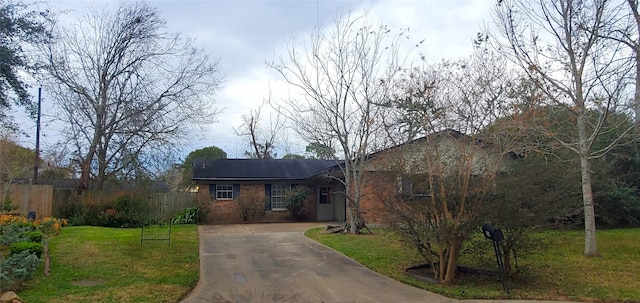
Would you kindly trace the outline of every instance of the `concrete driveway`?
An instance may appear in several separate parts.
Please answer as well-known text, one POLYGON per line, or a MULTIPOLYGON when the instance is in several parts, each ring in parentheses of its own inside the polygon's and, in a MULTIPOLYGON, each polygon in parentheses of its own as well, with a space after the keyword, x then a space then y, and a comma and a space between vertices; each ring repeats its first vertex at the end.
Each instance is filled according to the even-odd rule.
POLYGON ((457 301, 406 285, 376 273, 335 251, 305 237, 302 233, 308 228, 327 225, 322 223, 290 223, 288 224, 268 224, 200 226, 200 281, 192 293, 181 302, 187 303, 222 302, 244 303, 265 302, 323 302, 328 303, 347 302, 351 303, 370 302, 450 302, 457 301))
POLYGON ((498 300, 469 300, 459 301, 406 285, 376 273, 339 253, 304 236, 304 231, 313 227, 327 226, 327 223, 289 223, 281 224, 226 225, 214 226, 199 226, 200 248, 200 280, 193 292, 182 301, 182 303, 202 303, 206 302, 225 303, 266 303, 277 302, 288 303, 295 302, 334 303, 394 302, 405 303, 421 302, 438 303, 452 302, 465 303, 573 303, 556 301, 498 300))

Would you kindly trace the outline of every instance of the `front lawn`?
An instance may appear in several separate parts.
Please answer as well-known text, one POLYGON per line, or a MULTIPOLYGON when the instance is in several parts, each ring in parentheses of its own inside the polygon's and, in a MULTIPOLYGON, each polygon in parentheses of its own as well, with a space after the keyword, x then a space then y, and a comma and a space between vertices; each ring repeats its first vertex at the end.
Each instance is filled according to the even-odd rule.
POLYGON ((75 227, 65 227, 60 235, 54 238, 50 243, 52 265, 50 277, 43 277, 41 268, 35 275, 33 279, 28 281, 23 289, 18 291, 18 295, 30 303, 45 302, 49 303, 66 302, 177 302, 195 286, 199 277, 198 234, 196 225, 179 225, 173 227, 170 248, 167 241, 156 241, 146 242, 141 247, 140 238, 141 229, 123 229, 85 226, 75 227))
MULTIPOLYGON (((411 277, 404 273, 406 268, 424 263, 418 256, 413 249, 405 247, 398 236, 384 229, 376 229, 374 235, 321 234, 322 228, 307 230, 307 236, 339 251, 373 270, 405 283, 453 298, 462 299, 526 299, 615 302, 640 302, 640 229, 598 230, 598 243, 602 258, 587 258, 582 256, 584 241, 582 231, 549 231, 541 234, 547 241, 549 245, 543 252, 529 256, 519 261, 523 271, 509 280, 510 294, 505 294, 499 281, 493 277, 470 275, 460 275, 455 286, 448 287, 422 281, 411 277)), ((460 266, 481 267, 470 256, 462 256, 460 266)), ((484 268, 492 270, 496 268, 484 268)))

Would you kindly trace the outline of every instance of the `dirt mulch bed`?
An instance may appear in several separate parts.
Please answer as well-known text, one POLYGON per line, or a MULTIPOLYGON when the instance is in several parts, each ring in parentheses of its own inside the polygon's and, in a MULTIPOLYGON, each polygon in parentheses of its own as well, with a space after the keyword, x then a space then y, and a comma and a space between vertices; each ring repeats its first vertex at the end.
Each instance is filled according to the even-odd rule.
MULTIPOLYGON (((406 269, 405 273, 413 277, 427 282, 434 283, 441 283, 433 277, 434 275, 430 264, 423 264, 406 269)), ((498 276, 497 272, 474 268, 462 266, 457 266, 457 275, 469 275, 492 276, 498 276)))

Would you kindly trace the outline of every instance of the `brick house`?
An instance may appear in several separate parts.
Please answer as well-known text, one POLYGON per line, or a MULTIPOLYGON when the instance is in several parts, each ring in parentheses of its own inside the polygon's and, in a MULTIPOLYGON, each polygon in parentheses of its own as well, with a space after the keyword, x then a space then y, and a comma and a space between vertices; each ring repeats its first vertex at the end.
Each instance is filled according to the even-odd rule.
POLYGON ((210 223, 233 223, 243 221, 241 210, 248 204, 260 210, 260 216, 254 221, 278 221, 291 220, 286 207, 285 197, 295 188, 303 188, 307 194, 302 211, 306 220, 317 221, 343 221, 345 217, 345 206, 344 187, 338 179, 342 174, 340 169, 341 161, 333 160, 289 159, 198 159, 194 161, 192 179, 196 182, 200 200, 209 201, 210 211, 208 218, 210 223))
MULTIPOLYGON (((238 199, 244 195, 262 196, 256 203, 267 212, 260 220, 267 221, 288 220, 288 214, 283 197, 295 187, 303 187, 308 194, 304 209, 307 220, 343 222, 346 216, 346 202, 343 183, 338 180, 344 177, 340 166, 344 162, 333 160, 286 159, 198 159, 194 163, 192 180, 197 182, 201 199, 209 201, 211 206, 210 222, 239 222, 238 199)), ((437 149, 437 156, 443 163, 442 168, 453 167, 446 162, 454 163, 462 153, 472 157, 472 175, 480 175, 491 165, 500 165, 499 171, 504 171, 505 167, 493 149, 491 144, 485 141, 479 141, 455 130, 447 129, 370 154, 367 161, 362 167, 366 172, 361 190, 360 211, 369 224, 386 224, 386 211, 382 201, 393 195, 423 195, 423 185, 414 183, 414 177, 423 174, 426 169, 424 157, 437 149)))
MULTIPOLYGON (((426 195, 424 185, 415 183, 416 178, 424 174, 427 169, 425 157, 429 156, 438 158, 440 169, 455 169, 459 158, 463 154, 471 157, 471 175, 482 175, 489 171, 506 172, 509 166, 503 162, 491 143, 474 138, 452 129, 447 129, 370 154, 367 162, 364 166, 365 174, 360 203, 360 210, 368 224, 381 224, 386 223, 386 212, 382 200, 386 199, 390 200, 391 195, 404 195, 421 196, 426 195), (488 168, 497 164, 497 168, 488 168)), ((509 158, 516 160, 517 156, 513 153, 506 153, 509 158)))

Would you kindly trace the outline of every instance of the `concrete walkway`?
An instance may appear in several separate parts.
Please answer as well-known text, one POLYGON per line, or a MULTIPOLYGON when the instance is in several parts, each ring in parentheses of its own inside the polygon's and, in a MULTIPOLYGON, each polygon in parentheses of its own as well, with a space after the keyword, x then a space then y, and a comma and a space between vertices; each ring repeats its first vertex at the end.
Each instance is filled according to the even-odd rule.
MULTIPOLYGON (((193 292, 181 302, 186 303, 226 303, 299 302, 332 303, 343 302, 348 303, 381 302, 432 302, 439 303, 460 301, 451 299, 404 284, 376 273, 335 251, 304 236, 303 232, 311 227, 325 226, 327 223, 290 223, 284 224, 223 225, 199 226, 200 246, 200 280, 193 292)), ((493 301, 466 301, 488 303, 493 301)))

